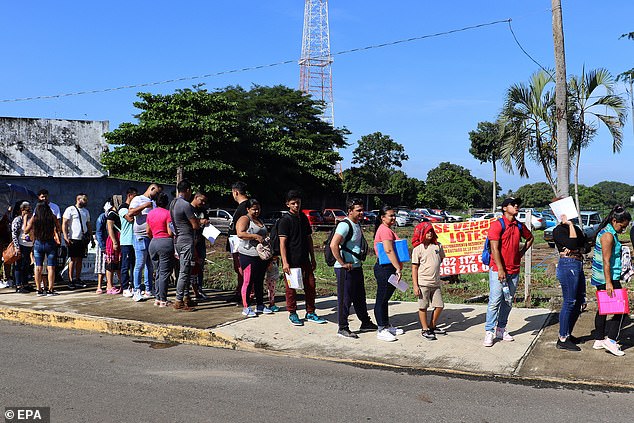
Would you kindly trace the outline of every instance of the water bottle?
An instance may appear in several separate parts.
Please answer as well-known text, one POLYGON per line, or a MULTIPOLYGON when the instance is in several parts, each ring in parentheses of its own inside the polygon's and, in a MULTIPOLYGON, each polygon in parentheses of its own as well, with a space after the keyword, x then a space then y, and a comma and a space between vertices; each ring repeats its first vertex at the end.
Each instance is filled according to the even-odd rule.
POLYGON ((505 280, 503 283, 502 281, 502 290, 504 297, 505 301, 510 305, 512 305, 512 298, 508 284, 505 280))

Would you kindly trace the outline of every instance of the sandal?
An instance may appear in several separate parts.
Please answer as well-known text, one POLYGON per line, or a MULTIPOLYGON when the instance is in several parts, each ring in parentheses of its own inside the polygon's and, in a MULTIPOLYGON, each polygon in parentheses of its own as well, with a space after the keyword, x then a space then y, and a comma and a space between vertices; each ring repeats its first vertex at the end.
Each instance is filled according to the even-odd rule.
POLYGON ((115 287, 107 290, 107 294, 113 295, 117 295, 121 293, 121 289, 117 287, 115 287))
POLYGON ((97 288, 95 292, 97 294, 102 294, 104 293, 103 289, 99 288, 97 288))
POLYGON ((171 301, 167 300, 165 301, 160 301, 159 307, 163 307, 162 308, 166 307, 170 307, 174 304, 171 301))

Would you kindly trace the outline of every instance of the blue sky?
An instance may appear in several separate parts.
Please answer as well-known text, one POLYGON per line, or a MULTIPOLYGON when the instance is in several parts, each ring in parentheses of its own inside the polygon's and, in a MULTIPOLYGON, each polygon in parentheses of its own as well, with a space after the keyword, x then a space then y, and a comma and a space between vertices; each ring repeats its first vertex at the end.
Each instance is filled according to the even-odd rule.
MULTIPOLYGON (((0 100, 102 89, 207 74, 300 58, 304 2, 300 0, 132 1, 112 0, 106 3, 70 1, 5 2, 0 19, 4 57, 0 83, 0 100)), ((527 80, 538 67, 517 47, 506 23, 465 32, 334 57, 333 70, 335 124, 350 129, 350 148, 341 151, 346 168, 360 136, 380 130, 402 144, 410 158, 402 167, 410 176, 425 179, 428 171, 445 160, 467 167, 476 177, 491 180, 490 164, 481 164, 469 154, 468 131, 475 129, 479 121, 494 120, 500 110, 507 87, 527 80)), ((437 2, 417 0, 390 2, 371 0, 330 0, 331 52, 335 52, 511 18, 513 29, 525 49, 544 67, 554 67, 550 5, 550 0, 505 0, 437 2)), ((121 123, 134 120, 136 92, 169 93, 204 81, 208 90, 233 85, 285 85, 298 88, 300 68, 294 64, 175 83, 96 94, 20 102, 0 102, 0 116, 109 120, 113 130, 121 123)), ((633 31, 634 2, 617 1, 563 0, 564 24, 568 74, 579 74, 584 64, 587 70, 603 66, 615 75, 634 66, 634 42, 618 38, 623 33, 633 31)), ((606 179, 631 183, 627 164, 634 159, 634 137, 629 116, 622 153, 613 156, 608 131, 600 131, 592 146, 582 154, 581 183, 591 185, 606 179)), ((504 191, 546 179, 535 165, 529 168, 530 180, 500 172, 498 179, 504 191)), ((616 92, 625 93, 625 87, 619 86, 616 92)))

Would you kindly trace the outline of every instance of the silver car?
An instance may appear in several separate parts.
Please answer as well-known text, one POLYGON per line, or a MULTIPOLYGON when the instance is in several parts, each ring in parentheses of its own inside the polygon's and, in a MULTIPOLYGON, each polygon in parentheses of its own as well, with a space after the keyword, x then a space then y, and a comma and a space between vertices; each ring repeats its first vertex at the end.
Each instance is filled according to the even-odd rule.
POLYGON ((213 209, 208 209, 207 211, 209 218, 210 224, 217 228, 223 234, 227 235, 229 232, 229 228, 233 221, 233 215, 236 209, 224 209, 217 208, 213 209))

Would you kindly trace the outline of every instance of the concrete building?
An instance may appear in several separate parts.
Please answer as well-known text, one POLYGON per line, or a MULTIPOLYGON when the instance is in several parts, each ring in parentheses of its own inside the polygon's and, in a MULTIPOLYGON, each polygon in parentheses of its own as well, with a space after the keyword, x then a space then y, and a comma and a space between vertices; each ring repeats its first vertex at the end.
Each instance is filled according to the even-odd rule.
POLYGON ((64 177, 102 177, 108 174, 100 164, 101 155, 109 149, 104 136, 109 130, 109 121, 96 121, 0 117, 0 176, 64 177))

